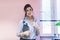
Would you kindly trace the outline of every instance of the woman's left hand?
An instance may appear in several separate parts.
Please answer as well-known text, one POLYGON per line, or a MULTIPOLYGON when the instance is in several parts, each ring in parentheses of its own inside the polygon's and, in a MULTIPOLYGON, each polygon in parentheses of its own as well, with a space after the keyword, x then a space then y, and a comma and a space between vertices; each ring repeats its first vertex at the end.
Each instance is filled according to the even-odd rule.
POLYGON ((39 33, 40 33, 40 29, 38 24, 35 22, 33 22, 33 25, 38 32, 39 33))

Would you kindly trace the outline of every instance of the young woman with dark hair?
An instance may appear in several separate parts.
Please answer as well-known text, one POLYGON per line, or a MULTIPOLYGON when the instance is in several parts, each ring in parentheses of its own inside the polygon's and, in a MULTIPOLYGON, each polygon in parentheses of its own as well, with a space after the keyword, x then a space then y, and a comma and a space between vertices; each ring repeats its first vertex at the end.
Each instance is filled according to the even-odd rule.
POLYGON ((36 36, 40 34, 39 22, 33 15, 33 9, 30 4, 26 4, 24 7, 25 15, 24 19, 20 21, 19 26, 18 33, 17 31, 17 36, 20 37, 20 40, 36 40, 36 36))

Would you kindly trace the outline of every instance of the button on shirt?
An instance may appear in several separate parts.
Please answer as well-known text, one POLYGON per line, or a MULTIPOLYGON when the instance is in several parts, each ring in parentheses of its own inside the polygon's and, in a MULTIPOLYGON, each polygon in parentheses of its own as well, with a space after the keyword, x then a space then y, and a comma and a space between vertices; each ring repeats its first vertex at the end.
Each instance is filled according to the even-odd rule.
MULTIPOLYGON (((23 20, 26 22, 24 23, 27 23, 29 27, 30 34, 31 35, 27 37, 23 36, 22 38, 27 39, 36 39, 36 37, 38 34, 37 30, 33 27, 34 26, 30 24, 28 18, 27 17, 24 19, 19 22, 19 26, 18 29, 17 34, 21 32, 22 32, 23 26, 23 20)), ((39 20, 37 20, 34 16, 34 22, 36 22, 39 26, 39 20)))

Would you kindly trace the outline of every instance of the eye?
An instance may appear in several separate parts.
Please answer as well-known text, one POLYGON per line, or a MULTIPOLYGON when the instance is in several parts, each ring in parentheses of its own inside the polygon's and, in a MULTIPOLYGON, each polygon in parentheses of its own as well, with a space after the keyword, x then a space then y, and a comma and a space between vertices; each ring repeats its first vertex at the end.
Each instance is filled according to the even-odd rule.
POLYGON ((32 11, 32 9, 29 10, 32 11))
POLYGON ((32 11, 32 9, 29 10, 32 11))

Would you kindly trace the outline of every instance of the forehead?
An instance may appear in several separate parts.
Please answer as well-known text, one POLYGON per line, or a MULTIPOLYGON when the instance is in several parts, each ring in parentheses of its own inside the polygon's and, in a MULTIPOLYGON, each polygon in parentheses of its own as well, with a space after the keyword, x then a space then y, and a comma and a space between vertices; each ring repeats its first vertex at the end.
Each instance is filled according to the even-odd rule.
POLYGON ((29 10, 33 8, 29 7, 25 10, 29 10))

